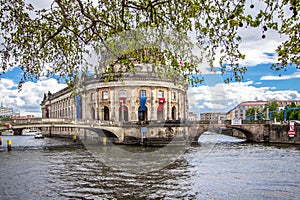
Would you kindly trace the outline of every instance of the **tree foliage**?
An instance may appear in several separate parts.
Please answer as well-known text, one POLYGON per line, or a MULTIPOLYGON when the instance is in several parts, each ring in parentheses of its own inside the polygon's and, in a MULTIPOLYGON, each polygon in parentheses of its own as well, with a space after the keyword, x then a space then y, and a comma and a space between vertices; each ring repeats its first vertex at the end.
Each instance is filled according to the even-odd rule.
POLYGON ((263 111, 258 107, 256 106, 253 106, 249 107, 246 111, 246 116, 254 116, 255 114, 260 115, 258 114, 262 114, 263 111))
POLYGON ((300 111, 300 106, 296 106, 298 105, 294 102, 289 105, 286 105, 290 108, 294 108, 295 110, 288 110, 286 114, 287 120, 300 120, 300 111), (296 110, 298 108, 299 110, 296 110))
POLYGON ((278 110, 278 104, 276 100, 274 101, 272 101, 268 103, 268 104, 264 109, 264 111, 266 111, 268 106, 269 110, 270 111, 274 111, 278 110))
MULTIPOLYGON (((149 29, 166 32, 175 31, 181 35, 168 38, 171 43, 179 40, 182 36, 186 37, 194 33, 197 40, 196 44, 205 50, 211 69, 215 71, 214 61, 219 62, 222 73, 230 75, 226 82, 242 80, 246 67, 239 65, 239 61, 246 57, 239 49, 239 44, 243 38, 239 35, 239 30, 243 28, 256 27, 261 29, 262 40, 266 37, 269 30, 274 30, 287 39, 275 49, 278 54, 278 63, 272 66, 278 70, 286 67, 292 62, 298 67, 300 63, 299 32, 300 28, 299 19, 300 2, 295 0, 268 0, 256 1, 236 0, 232 1, 222 0, 205 1, 201 0, 96 0, 54 0, 48 8, 38 8, 22 0, 1 0, 0 7, 0 42, 1 66, 3 73, 13 66, 20 66, 24 71, 24 77, 21 83, 29 78, 36 78, 57 74, 63 77, 74 77, 84 68, 89 67, 88 56, 97 51, 99 45, 109 48, 106 42, 118 37, 123 32, 140 29, 147 35, 149 29), (215 56, 219 54, 219 59, 215 56)), ((188 71, 188 75, 199 72, 196 63, 189 59, 190 52, 179 52, 177 48, 166 48, 159 46, 164 49, 160 52, 161 64, 170 64, 173 68, 169 72, 183 73, 188 71), (184 67, 178 64, 185 57, 184 67)), ((183 49, 190 46, 190 42, 176 44, 183 49)), ((148 47, 148 50, 153 51, 157 47, 148 47)), ((130 55, 138 58, 139 54, 133 53, 130 55)), ((116 57, 120 62, 125 60, 121 57, 116 57)))

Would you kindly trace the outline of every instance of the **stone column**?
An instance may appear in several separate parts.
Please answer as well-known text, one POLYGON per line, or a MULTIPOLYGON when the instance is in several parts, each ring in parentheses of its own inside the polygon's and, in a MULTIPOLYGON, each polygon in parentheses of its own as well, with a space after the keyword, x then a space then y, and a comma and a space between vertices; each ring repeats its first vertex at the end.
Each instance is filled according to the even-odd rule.
POLYGON ((168 87, 167 89, 166 99, 167 103, 167 120, 170 120, 171 118, 171 109, 170 111, 171 107, 171 101, 170 90, 168 87))
POLYGON ((179 90, 177 96, 178 111, 178 120, 182 120, 183 118, 183 113, 182 102, 181 93, 179 90))
POLYGON ((94 97, 95 105, 95 119, 98 120, 99 120, 99 112, 98 97, 99 97, 98 93, 99 89, 97 89, 99 88, 95 89, 94 97))
POLYGON ((115 92, 115 87, 111 87, 110 90, 110 102, 111 100, 110 106, 111 104, 110 108, 111 106, 110 113, 110 120, 116 121, 114 120, 116 120, 115 117, 116 119, 115 106, 115 102, 116 104, 115 97, 116 99, 115 92))
POLYGON ((128 112, 129 116, 129 121, 136 121, 136 114, 135 112, 137 103, 136 105, 136 97, 137 99, 135 92, 136 92, 136 88, 133 86, 131 86, 129 92, 130 90, 131 95, 130 93, 130 109, 129 107, 130 113, 128 110, 129 114, 128 112))
POLYGON ((151 88, 150 101, 150 105, 151 113, 149 119, 152 120, 156 120, 157 118, 156 119, 156 114, 155 109, 156 111, 155 106, 155 87, 152 86, 151 88))
POLYGON ((182 96, 182 109, 183 107, 182 111, 183 111, 182 115, 182 119, 186 119, 187 118, 186 113, 187 108, 186 97, 185 93, 183 91, 182 96))

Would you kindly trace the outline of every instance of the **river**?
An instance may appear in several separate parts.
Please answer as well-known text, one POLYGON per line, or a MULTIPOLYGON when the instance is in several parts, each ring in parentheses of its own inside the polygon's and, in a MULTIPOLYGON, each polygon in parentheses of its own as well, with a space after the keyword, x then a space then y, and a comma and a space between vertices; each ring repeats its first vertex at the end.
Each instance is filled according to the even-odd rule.
POLYGON ((0 199, 93 199, 300 199, 300 146, 272 145, 246 143, 239 139, 213 133, 206 133, 200 137, 199 146, 185 147, 173 147, 157 148, 117 145, 100 145, 94 141, 86 141, 83 145, 75 143, 71 140, 54 138, 36 139, 31 136, 2 136, 3 143, 0 149, 0 199), (12 140, 13 150, 8 152, 5 145, 8 139, 12 140))

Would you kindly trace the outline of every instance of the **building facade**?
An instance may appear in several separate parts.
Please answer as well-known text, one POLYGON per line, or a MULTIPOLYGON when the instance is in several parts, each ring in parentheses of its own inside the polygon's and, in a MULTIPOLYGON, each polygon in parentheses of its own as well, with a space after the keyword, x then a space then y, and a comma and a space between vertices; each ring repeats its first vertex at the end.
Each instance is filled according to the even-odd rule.
POLYGON ((71 95, 72 91, 67 88, 61 90, 53 94, 49 92, 44 94, 44 98, 41 104, 42 114, 42 118, 61 118, 72 119, 80 121, 92 121, 101 122, 105 121, 120 122, 154 121, 175 120, 180 121, 186 119, 188 115, 187 94, 187 85, 175 84, 173 80, 160 77, 157 72, 154 65, 150 64, 141 64, 135 63, 136 73, 125 72, 121 78, 115 81, 105 81, 105 74, 95 75, 83 78, 80 86, 75 95, 71 95))
POLYGON ((267 104, 270 102, 266 101, 247 101, 239 104, 235 107, 229 111, 227 113, 227 118, 228 120, 237 119, 242 119, 242 120, 246 119, 246 111, 251 107, 257 107, 261 110, 263 110, 266 105, 267 104))
POLYGON ((291 105, 293 103, 294 103, 298 106, 300 106, 300 100, 276 100, 277 104, 278 104, 278 108, 279 110, 283 110, 286 106, 291 105))

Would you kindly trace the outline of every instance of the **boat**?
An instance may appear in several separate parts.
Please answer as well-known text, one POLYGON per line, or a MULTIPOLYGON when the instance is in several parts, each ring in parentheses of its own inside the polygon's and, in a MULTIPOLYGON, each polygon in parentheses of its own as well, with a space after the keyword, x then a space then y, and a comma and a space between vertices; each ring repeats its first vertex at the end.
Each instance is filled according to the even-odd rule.
POLYGON ((40 133, 38 134, 37 134, 33 137, 36 139, 43 139, 45 137, 40 133))
POLYGON ((11 129, 7 130, 6 130, 1 133, 2 136, 10 136, 14 135, 14 131, 11 129))
POLYGON ((41 131, 38 129, 23 129, 22 131, 22 135, 25 136, 34 136, 38 134, 41 134, 41 131))

